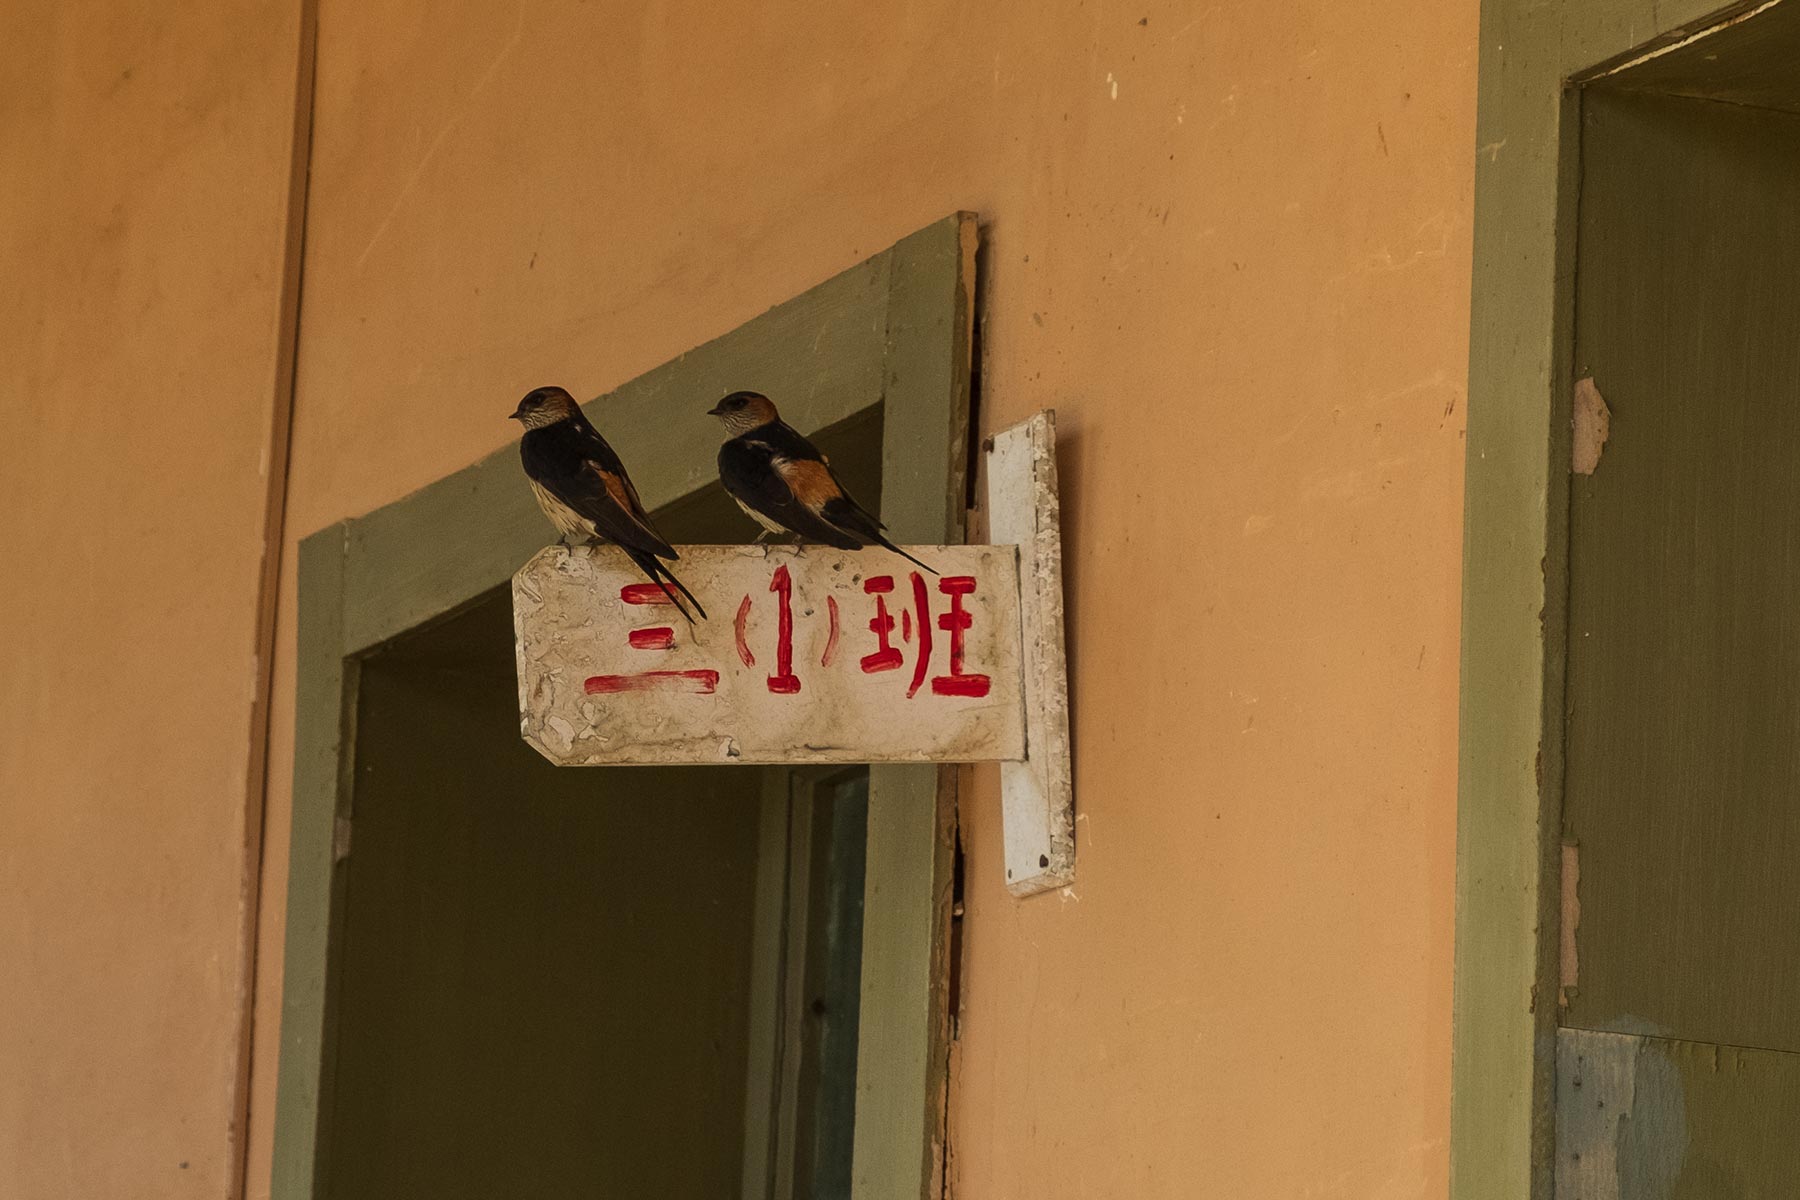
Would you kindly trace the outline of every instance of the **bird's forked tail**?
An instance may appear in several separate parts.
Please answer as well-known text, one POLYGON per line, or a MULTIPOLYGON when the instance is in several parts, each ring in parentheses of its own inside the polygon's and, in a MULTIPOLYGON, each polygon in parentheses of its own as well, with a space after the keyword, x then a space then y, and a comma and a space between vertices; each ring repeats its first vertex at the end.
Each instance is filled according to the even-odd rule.
POLYGON ((904 550, 895 545, 884 536, 878 533, 874 537, 879 544, 907 559, 935 576, 940 574, 936 569, 931 567, 904 550))
POLYGON ((624 547, 627 553, 646 575, 657 585, 691 626, 696 622, 679 596, 670 590, 668 583, 672 583, 693 607, 702 620, 708 617, 703 607, 684 584, 653 554, 630 547, 624 547))

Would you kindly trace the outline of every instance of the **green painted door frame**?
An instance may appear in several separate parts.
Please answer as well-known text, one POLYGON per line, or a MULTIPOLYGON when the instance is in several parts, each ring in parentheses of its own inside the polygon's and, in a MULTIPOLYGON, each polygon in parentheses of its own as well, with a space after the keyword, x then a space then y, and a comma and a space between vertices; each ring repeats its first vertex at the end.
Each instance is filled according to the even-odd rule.
POLYGON ((1721 7, 1717 0, 1483 0, 1480 32, 1473 288, 1466 474, 1450 1190, 1453 1200, 1548 1200, 1552 1193, 1558 965, 1560 824, 1562 803, 1572 345, 1580 83, 1761 6, 1747 2, 1721 7))
MULTIPOLYGON (((300 543, 296 753, 272 1194, 278 1200, 314 1200, 331 1089, 333 937, 342 909, 342 849, 354 803, 352 770, 359 661, 389 639, 455 612, 502 583, 546 540, 546 527, 519 475, 516 452, 511 446, 382 509, 319 530, 300 543)), ((973 214, 956 214, 725 335, 620 387, 586 407, 629 463, 647 506, 660 507, 711 483, 717 436, 707 421, 673 419, 718 394, 747 385, 778 395, 789 422, 810 433, 879 405, 882 413, 882 515, 899 542, 962 542, 964 535, 976 228, 973 214)), ((957 771, 953 768, 885 764, 871 769, 854 1162, 856 1200, 916 1200, 929 1194, 942 1167, 948 1051, 947 970, 957 771)))

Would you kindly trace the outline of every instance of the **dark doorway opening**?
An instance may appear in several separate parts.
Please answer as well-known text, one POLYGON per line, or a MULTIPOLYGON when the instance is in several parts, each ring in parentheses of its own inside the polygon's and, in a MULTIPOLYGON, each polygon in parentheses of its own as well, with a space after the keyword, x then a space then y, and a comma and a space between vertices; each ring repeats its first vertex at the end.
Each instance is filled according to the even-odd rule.
MULTIPOLYGON (((497 588, 458 613, 392 640, 362 660, 356 701, 355 808, 347 827, 342 926, 330 1008, 335 1023, 324 1193, 335 1200, 429 1195, 436 1200, 777 1197, 847 1196, 854 1120, 868 769, 805 773, 776 767, 554 768, 519 739, 510 592, 497 588)), ((692 493, 656 514, 660 527, 677 543, 740 541, 755 530, 715 485, 692 493)), ((879 497, 881 412, 875 407, 821 434, 818 440, 854 491, 879 497)))

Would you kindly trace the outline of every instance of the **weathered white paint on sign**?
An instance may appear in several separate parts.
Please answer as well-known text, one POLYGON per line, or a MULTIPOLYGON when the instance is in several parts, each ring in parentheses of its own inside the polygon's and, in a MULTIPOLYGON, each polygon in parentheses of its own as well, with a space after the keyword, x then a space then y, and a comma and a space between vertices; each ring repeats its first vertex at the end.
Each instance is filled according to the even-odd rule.
POLYGON ((1028 748, 1026 760, 1002 765, 1003 836, 1008 890, 1021 897, 1072 884, 1075 872, 1073 793, 1068 716, 1059 496, 1055 454, 1055 413, 1047 409, 994 437, 987 461, 989 539, 997 543, 1016 543, 1019 549, 1023 676, 1028 748))
POLYGON ((558 765, 714 763, 980 761, 1023 759, 1025 751, 1016 546, 907 547, 942 574, 934 576, 880 547, 852 553, 814 546, 683 546, 675 569, 712 615, 691 627, 616 547, 545 548, 515 575, 513 589, 522 731, 525 740, 558 765))

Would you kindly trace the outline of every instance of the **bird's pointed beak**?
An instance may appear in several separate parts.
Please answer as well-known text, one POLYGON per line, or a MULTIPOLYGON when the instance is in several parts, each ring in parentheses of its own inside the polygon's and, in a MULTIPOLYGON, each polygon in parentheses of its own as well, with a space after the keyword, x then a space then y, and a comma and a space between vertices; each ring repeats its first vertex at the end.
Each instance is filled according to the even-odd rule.
POLYGON ((522 405, 513 412, 507 419, 516 420, 522 420, 525 416, 522 405))
POLYGON ((706 415, 717 416, 722 416, 722 407, 719 405, 715 405, 714 407, 708 410, 706 415))

